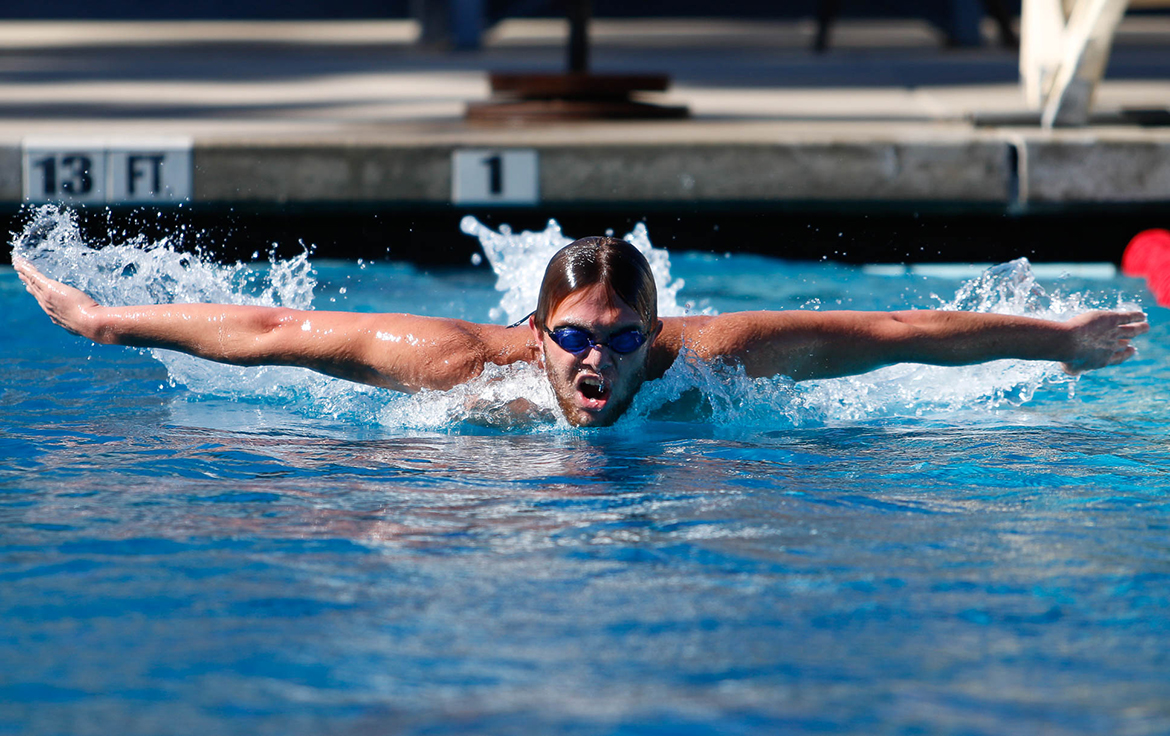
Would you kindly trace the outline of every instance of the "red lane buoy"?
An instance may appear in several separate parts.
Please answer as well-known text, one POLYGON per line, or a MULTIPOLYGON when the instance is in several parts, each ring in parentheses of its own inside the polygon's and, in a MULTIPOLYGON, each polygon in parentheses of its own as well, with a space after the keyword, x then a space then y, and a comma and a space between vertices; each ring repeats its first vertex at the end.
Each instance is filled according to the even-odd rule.
POLYGON ((1124 252, 1122 260, 1122 272, 1129 276, 1146 277, 1158 271, 1170 269, 1170 231, 1163 229, 1149 229, 1139 233, 1131 239, 1124 252))
POLYGON ((1148 287, 1160 306, 1170 306, 1170 231, 1162 229, 1150 229, 1138 233, 1128 244, 1123 255, 1121 267, 1125 275, 1145 278, 1148 287))
POLYGON ((1170 306, 1170 267, 1164 267, 1160 271, 1150 274, 1146 279, 1147 285, 1149 289, 1153 294, 1159 306, 1165 307, 1170 306))

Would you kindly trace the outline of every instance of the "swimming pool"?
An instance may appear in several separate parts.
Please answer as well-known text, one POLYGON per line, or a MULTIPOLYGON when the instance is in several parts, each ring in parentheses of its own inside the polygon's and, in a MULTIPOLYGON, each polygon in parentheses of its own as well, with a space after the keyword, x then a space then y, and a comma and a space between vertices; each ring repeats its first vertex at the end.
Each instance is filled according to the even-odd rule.
MULTIPOLYGON (((1057 314, 1077 308, 1143 300, 1153 328, 1130 364, 1071 381, 1050 366, 1005 362, 960 369, 898 366, 859 378, 807 384, 745 380, 732 369, 685 365, 643 393, 630 416, 606 430, 492 428, 458 394, 399 397, 286 369, 237 369, 121 348, 91 346, 49 325, 9 269, 0 270, 0 406, 0 734, 771 733, 1157 734, 1170 732, 1170 518, 1167 508, 1167 314, 1145 298, 1140 282, 1095 272, 1063 279, 1014 262, 983 273, 871 269, 713 254, 662 254, 656 263, 673 309, 963 307, 1057 314)), ((358 310, 408 311, 502 322, 526 307, 531 265, 560 233, 493 234, 474 223, 507 294, 486 267, 423 272, 406 264, 297 261, 229 269, 144 243, 92 252, 69 231, 67 214, 47 212, 38 236, 41 261, 109 299, 242 299, 358 310)), ((539 392, 539 378, 521 371, 492 376, 498 399, 539 392)))

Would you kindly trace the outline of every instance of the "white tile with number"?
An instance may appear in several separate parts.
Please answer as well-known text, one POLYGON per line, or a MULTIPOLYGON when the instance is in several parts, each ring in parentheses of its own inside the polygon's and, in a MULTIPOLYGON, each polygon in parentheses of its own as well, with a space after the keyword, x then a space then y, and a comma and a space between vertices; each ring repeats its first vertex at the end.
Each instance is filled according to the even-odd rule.
POLYGON ((29 138, 23 142, 23 194, 25 202, 52 202, 110 204, 145 204, 190 201, 192 192, 192 141, 187 138, 168 138, 125 141, 107 139, 29 138))
POLYGON ((537 151, 530 149, 463 149, 452 152, 452 202, 456 204, 485 204, 530 205, 539 202, 539 171, 537 151))

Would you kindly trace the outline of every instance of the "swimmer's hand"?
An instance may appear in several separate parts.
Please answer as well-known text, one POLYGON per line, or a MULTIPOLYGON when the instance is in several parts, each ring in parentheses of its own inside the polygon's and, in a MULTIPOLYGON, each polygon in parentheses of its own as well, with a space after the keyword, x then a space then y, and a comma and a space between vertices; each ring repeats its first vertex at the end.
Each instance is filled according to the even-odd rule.
POLYGON ((1110 311, 1092 311, 1077 316, 1065 323, 1071 341, 1070 352, 1073 357, 1063 362, 1062 367, 1069 374, 1076 375, 1086 371, 1118 364, 1134 356, 1138 350, 1130 343, 1130 339, 1148 332, 1149 328, 1146 315, 1139 311, 1120 312, 1110 311))
POLYGON ((45 276, 25 259, 13 257, 13 266, 28 292, 33 295, 41 307, 54 323, 74 334, 96 341, 95 316, 101 306, 88 295, 79 290, 45 276))

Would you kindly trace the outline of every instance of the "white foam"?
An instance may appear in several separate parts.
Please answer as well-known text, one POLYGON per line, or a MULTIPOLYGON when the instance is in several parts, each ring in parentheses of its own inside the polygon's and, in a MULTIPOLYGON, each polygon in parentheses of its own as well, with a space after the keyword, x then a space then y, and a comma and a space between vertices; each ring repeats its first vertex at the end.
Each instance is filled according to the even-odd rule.
MULTIPOLYGON (((504 293, 499 306, 491 311, 491 318, 498 322, 510 324, 525 318, 535 307, 545 268, 554 254, 574 240, 565 236, 556 220, 550 220, 545 230, 540 232, 524 231, 515 235, 506 224, 496 232, 470 215, 461 220, 461 231, 477 238, 497 278, 496 289, 504 293)), ((680 279, 672 279, 669 252, 652 246, 645 225, 640 223, 622 238, 635 246, 647 259, 654 275, 658 296, 658 311, 661 316, 680 316, 687 312, 678 302, 677 295, 685 283, 680 279)))
MULTIPOLYGON (((866 275, 886 277, 902 277, 908 275, 959 280, 977 278, 984 272, 996 265, 989 263, 939 263, 937 264, 869 264, 862 266, 862 270, 866 275)), ((1038 278, 1043 279, 1075 278, 1089 280, 1111 280, 1117 276, 1119 270, 1113 263, 1047 263, 1031 264, 1032 273, 1038 278)))

